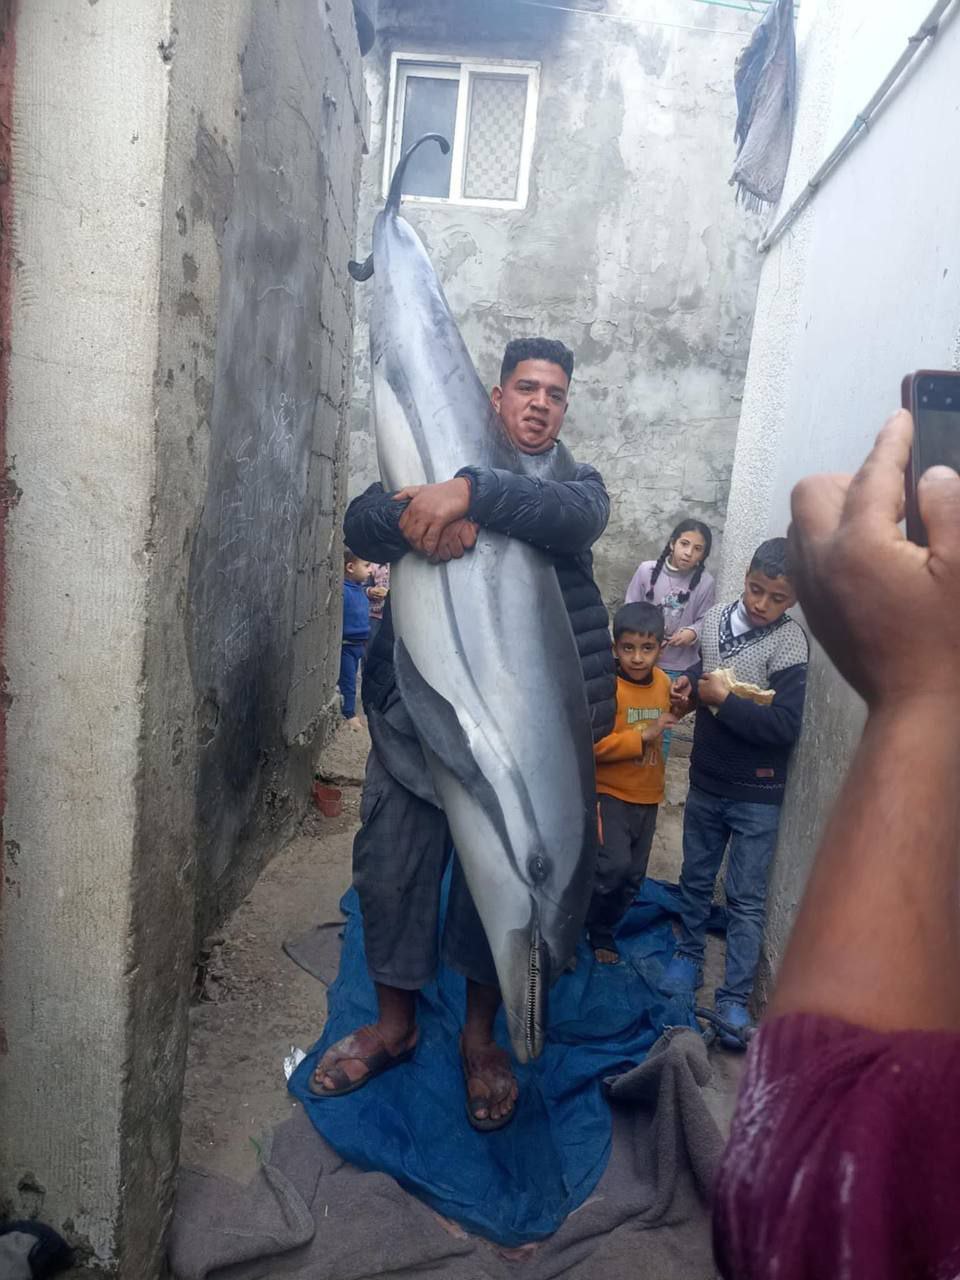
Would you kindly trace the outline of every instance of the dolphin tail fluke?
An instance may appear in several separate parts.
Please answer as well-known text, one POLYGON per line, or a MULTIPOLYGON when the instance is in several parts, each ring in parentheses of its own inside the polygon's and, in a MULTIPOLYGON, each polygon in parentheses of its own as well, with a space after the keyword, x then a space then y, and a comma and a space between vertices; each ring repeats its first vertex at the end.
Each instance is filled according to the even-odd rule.
MULTIPOLYGON (((429 141, 436 141, 445 155, 450 152, 450 143, 442 134, 430 133, 422 136, 413 143, 403 155, 397 166, 392 179, 385 207, 386 211, 397 214, 402 194, 402 186, 408 163, 420 146, 429 141)), ((348 272, 355 281, 362 282, 369 280, 374 275, 374 258, 372 252, 363 263, 352 260, 348 262, 348 272)))
POLYGON ((390 187, 385 207, 386 211, 398 213, 402 192, 402 186, 408 164, 415 152, 425 143, 431 141, 437 142, 443 154, 448 154, 450 150, 450 143, 443 135, 436 133, 428 133, 417 139, 403 155, 396 168, 390 187))

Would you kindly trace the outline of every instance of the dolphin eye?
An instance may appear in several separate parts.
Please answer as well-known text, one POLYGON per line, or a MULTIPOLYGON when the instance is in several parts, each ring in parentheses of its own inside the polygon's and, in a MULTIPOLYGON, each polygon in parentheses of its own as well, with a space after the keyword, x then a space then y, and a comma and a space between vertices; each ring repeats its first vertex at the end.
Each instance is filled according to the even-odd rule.
POLYGON ((542 855, 538 854, 531 857, 528 863, 528 871, 533 882, 538 884, 543 882, 547 878, 550 868, 549 862, 542 855))

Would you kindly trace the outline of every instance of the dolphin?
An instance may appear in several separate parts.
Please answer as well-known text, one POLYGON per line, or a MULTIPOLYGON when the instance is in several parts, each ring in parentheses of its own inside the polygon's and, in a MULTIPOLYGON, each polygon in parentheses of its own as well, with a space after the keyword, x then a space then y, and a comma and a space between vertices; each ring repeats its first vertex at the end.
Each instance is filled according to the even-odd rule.
MULTIPOLYGON (((550 983, 564 968, 576 950, 593 884, 597 835, 591 726, 579 655, 555 569, 543 552, 521 541, 481 528, 473 552, 447 564, 431 564, 422 555, 408 554, 391 568, 391 593, 397 685, 417 733, 496 966, 513 1051, 520 1063, 536 1058, 543 1048, 550 983)), ((350 267, 355 278, 374 278, 370 338, 377 450, 382 480, 387 490, 446 480, 466 465, 503 468, 545 478, 567 478, 575 464, 563 445, 535 458, 520 453, 509 439, 477 375, 424 246, 399 209, 404 169, 418 146, 434 140, 446 151, 450 145, 439 135, 427 135, 411 146, 397 167, 385 206, 374 222, 372 258, 350 267)))

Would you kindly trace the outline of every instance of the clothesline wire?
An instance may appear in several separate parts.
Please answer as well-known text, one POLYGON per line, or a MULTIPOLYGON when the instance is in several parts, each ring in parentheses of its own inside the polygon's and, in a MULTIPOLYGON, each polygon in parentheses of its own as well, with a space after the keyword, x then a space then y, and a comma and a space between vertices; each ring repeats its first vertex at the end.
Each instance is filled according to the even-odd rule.
MULTIPOLYGON (((580 9, 575 7, 551 3, 546 0, 516 0, 517 4, 575 14, 585 17, 610 21, 623 26, 650 26, 689 31, 712 35, 732 35, 744 38, 750 33, 741 30, 703 26, 695 26, 665 22, 661 20, 636 18, 626 18, 616 15, 580 9)), ((745 12, 759 12, 742 6, 745 12)), ((741 6, 727 5, 723 7, 737 8, 741 6)))

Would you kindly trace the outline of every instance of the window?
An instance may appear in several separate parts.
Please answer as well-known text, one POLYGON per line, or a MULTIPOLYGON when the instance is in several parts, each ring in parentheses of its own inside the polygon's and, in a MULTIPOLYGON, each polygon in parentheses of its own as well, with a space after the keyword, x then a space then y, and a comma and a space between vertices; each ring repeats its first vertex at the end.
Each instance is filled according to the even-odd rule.
POLYGON ((408 198, 517 209, 526 206, 537 104, 539 68, 531 63, 454 60, 396 53, 392 56, 388 112, 390 128, 385 150, 384 191, 386 195, 395 166, 410 144, 425 133, 437 132, 451 140, 451 151, 444 156, 436 146, 425 146, 412 158, 402 190, 408 198))

